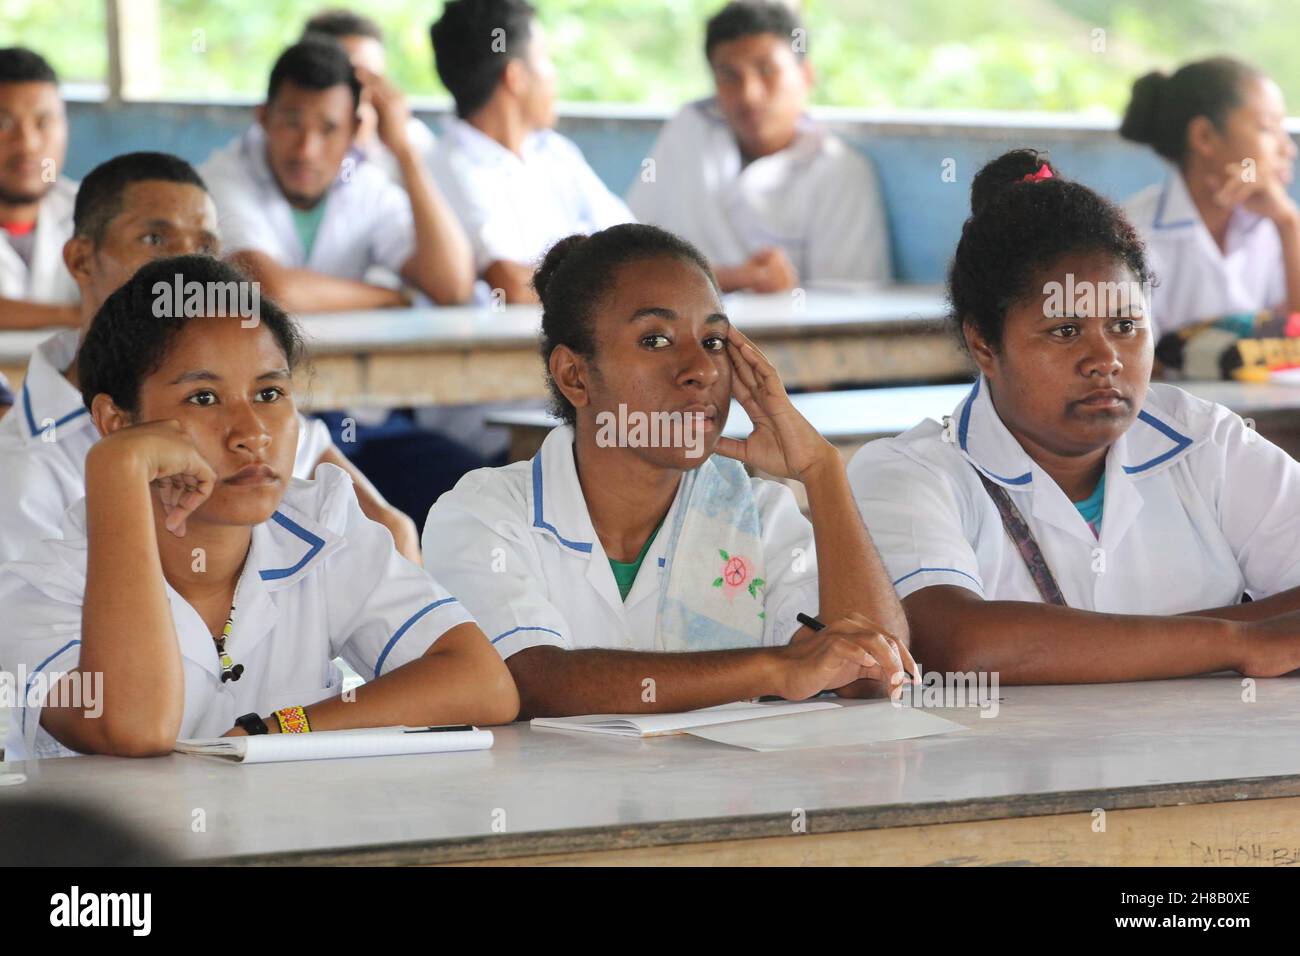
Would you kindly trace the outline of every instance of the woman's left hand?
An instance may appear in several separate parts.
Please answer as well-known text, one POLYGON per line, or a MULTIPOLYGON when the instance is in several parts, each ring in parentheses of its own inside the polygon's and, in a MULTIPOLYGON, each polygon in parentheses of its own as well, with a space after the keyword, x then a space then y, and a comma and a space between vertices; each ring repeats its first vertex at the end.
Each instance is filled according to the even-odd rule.
POLYGON ((775 368, 748 338, 733 327, 728 334, 727 349, 733 369, 732 392, 751 420, 754 429, 746 439, 719 438, 715 450, 721 455, 738 460, 775 477, 805 480, 828 462, 839 460, 839 453, 794 407, 775 368))

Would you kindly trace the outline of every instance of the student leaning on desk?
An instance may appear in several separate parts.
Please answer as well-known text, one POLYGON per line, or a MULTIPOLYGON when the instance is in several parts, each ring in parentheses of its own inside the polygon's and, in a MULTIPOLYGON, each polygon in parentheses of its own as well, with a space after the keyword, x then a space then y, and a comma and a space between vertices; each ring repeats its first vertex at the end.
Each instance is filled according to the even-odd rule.
POLYGON ((829 688, 855 695, 889 690, 891 680, 913 670, 901 608, 854 506, 840 454, 794 409, 773 365, 725 316, 710 266, 694 246, 654 226, 626 224, 560 241, 548 254, 533 280, 543 304, 543 347, 556 410, 567 423, 553 430, 533 461, 471 472, 433 506, 423 534, 425 565, 465 601, 511 669, 527 716, 679 711, 771 694, 799 700, 829 688), (741 403, 755 427, 745 440, 721 437, 733 396, 741 403), (747 476, 741 462, 767 474, 800 481, 807 491, 811 520, 801 515, 790 490, 778 481, 747 476), (818 613, 829 628, 818 633, 797 620, 800 613, 818 613), (675 421, 678 431, 649 433, 675 421))
POLYGON ((297 422, 291 376, 303 352, 295 322, 265 298, 255 325, 235 314, 157 315, 156 282, 225 283, 247 281, 238 271, 210 257, 188 256, 148 263, 106 301, 86 334, 78 359, 79 384, 96 426, 104 435, 86 458, 86 497, 65 516, 63 540, 42 542, 0 571, 0 605, 7 610, 0 659, 25 671, 30 690, 11 727, 6 749, 10 760, 85 752, 139 757, 167 753, 178 738, 393 725, 508 722, 517 714, 518 698, 509 673, 465 608, 419 568, 399 556, 387 531, 363 516, 345 472, 325 464, 312 482, 291 479, 297 422), (346 700, 333 659, 340 656, 371 680, 346 700))
POLYGON ((1017 150, 989 163, 971 183, 972 216, 965 222, 948 281, 954 321, 982 374, 945 426, 929 420, 896 438, 870 443, 853 459, 849 472, 860 508, 903 602, 919 660, 939 671, 995 671, 1007 683, 1063 683, 1168 678, 1231 669, 1251 676, 1278 676, 1300 666, 1300 464, 1225 408, 1150 380, 1153 346, 1144 288, 1150 277, 1139 236, 1117 208, 1079 183, 1069 182, 1033 150, 1017 150))

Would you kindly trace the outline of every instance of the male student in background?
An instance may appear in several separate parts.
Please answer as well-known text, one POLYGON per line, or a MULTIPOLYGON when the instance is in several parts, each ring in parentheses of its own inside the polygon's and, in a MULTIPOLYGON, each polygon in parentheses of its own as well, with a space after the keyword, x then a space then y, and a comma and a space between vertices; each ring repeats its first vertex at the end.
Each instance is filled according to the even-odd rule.
POLYGON ((401 289, 374 283, 376 269, 410 285, 440 305, 465 301, 472 295, 474 278, 469 246, 455 217, 433 184, 406 132, 409 112, 403 97, 388 81, 363 67, 354 68, 345 51, 334 41, 313 38, 290 47, 280 56, 271 72, 266 103, 257 109, 257 121, 246 133, 214 155, 200 168, 216 203, 225 244, 231 258, 262 283, 263 291, 292 313, 314 312, 410 305, 410 295, 401 289), (403 185, 398 187, 373 165, 348 156, 356 132, 363 85, 376 112, 378 136, 400 163, 403 185))
POLYGON ((454 98, 456 116, 445 121, 434 159, 434 175, 463 224, 473 246, 476 270, 491 289, 501 289, 507 302, 537 302, 530 280, 538 262, 554 241, 574 233, 588 233, 633 219, 630 212, 589 167, 576 144, 555 132, 555 67, 547 50, 546 37, 531 5, 523 0, 450 0, 430 31, 438 76, 454 98))
POLYGON ((72 233, 72 211, 76 185, 60 175, 65 158, 68 134, 66 117, 55 72, 39 54, 21 47, 0 49, 0 329, 35 328, 78 323, 77 287, 64 266, 61 249, 72 233))
MULTIPOLYGON (((354 65, 382 77, 387 76, 387 62, 382 29, 373 19, 346 9, 339 8, 324 11, 311 17, 305 25, 302 39, 329 38, 342 46, 354 65)), ((378 137, 378 116, 367 90, 363 88, 361 105, 358 111, 359 125, 352 146, 362 159, 373 164, 399 185, 403 183, 401 167, 397 158, 378 137)), ((423 165, 428 169, 437 140, 428 126, 416 117, 409 116, 405 125, 408 139, 423 165)))
MULTIPOLYGON (((85 456, 99 435, 84 406, 78 386, 76 358, 82 337, 105 299, 147 262, 183 254, 218 254, 220 243, 215 209, 202 180, 188 162, 167 154, 142 152, 115 157, 90 172, 81 185, 75 205, 75 233, 63 249, 63 258, 81 290, 79 328, 60 331, 39 345, 30 361, 17 406, 0 424, 0 562, 16 559, 33 540, 61 537, 61 521, 67 508, 85 494, 85 456)), ((364 514, 389 528, 401 553, 419 564, 420 544, 414 523, 384 500, 365 477, 338 452, 322 422, 301 418, 294 475, 309 478, 322 460, 349 471, 364 514)))
POLYGON ((653 165, 638 177, 626 198, 638 220, 654 224, 688 239, 707 255, 724 290, 778 291, 822 281, 887 281, 891 272, 886 222, 873 169, 863 156, 809 118, 805 111, 815 75, 806 56, 808 36, 798 16, 782 2, 730 2, 707 23, 705 51, 715 83, 716 95, 687 105, 663 127, 653 151, 653 165))

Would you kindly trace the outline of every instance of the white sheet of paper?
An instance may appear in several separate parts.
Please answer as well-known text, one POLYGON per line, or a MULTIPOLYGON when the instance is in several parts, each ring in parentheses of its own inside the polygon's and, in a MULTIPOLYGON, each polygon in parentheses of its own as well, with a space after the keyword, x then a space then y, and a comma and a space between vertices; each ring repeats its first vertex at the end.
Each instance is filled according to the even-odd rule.
POLYGON ((687 730, 692 735, 713 741, 762 752, 840 746, 859 746, 966 730, 963 725, 916 708, 894 706, 887 700, 865 704, 803 713, 760 720, 719 725, 687 730))

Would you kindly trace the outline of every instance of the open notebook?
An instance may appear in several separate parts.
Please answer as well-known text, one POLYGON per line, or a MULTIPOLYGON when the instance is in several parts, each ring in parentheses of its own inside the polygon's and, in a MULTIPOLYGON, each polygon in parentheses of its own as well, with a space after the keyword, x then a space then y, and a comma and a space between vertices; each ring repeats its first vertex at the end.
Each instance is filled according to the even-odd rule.
POLYGON ((248 764, 285 761, 403 755, 489 749, 493 743, 493 732, 479 729, 411 728, 398 726, 340 731, 322 731, 303 734, 274 734, 253 736, 178 740, 174 750, 185 754, 214 756, 248 764))
POLYGON ((777 702, 756 704, 743 702, 733 703, 681 713, 593 715, 558 718, 534 718, 530 725, 535 728, 564 730, 632 737, 650 737, 686 733, 695 728, 840 707, 837 703, 830 701, 808 701, 799 703, 777 702))

